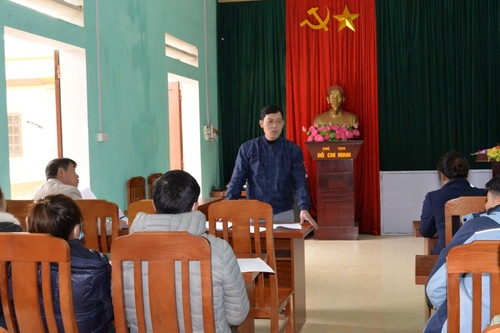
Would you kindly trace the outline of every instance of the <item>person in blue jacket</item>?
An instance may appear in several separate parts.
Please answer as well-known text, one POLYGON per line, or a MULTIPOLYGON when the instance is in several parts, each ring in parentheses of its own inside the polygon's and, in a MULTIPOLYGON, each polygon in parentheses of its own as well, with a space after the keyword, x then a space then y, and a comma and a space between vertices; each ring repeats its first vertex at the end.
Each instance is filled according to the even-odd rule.
POLYGON ((262 108, 259 123, 264 132, 263 136, 247 141, 240 146, 230 182, 227 189, 225 198, 231 200, 240 199, 243 186, 247 181, 246 197, 268 203, 273 207, 273 222, 295 222, 293 206, 296 199, 299 212, 300 223, 307 221, 317 230, 317 224, 310 214, 310 200, 302 150, 293 142, 281 136, 284 125, 283 112, 281 108, 275 105, 269 105, 262 108))
POLYGON ((469 172, 469 165, 465 157, 460 153, 456 151, 451 151, 444 154, 437 163, 437 170, 443 185, 440 189, 427 193, 424 200, 420 221, 420 232, 423 237, 432 238, 437 232, 438 240, 436 247, 431 254, 439 254, 445 246, 445 217, 444 208, 447 201, 463 196, 485 196, 487 192, 486 189, 476 188, 471 185, 467 179, 469 172))
MULTIPOLYGON (((428 299, 436 309, 429 319, 424 329, 424 333, 447 332, 447 275, 446 256, 452 247, 469 243, 475 240, 500 240, 500 176, 496 176, 486 183, 486 188, 488 189, 487 200, 485 206, 486 212, 473 214, 473 218, 464 223, 454 236, 451 241, 441 252, 436 263, 431 272, 425 288, 428 299)), ((471 312, 472 307, 471 290, 471 275, 465 273, 460 284, 461 292, 460 307, 461 317, 460 332, 471 332, 472 322, 471 312)), ((483 331, 490 320, 490 308, 489 301, 483 301, 482 317, 482 329, 483 331)), ((483 281, 483 294, 489 294, 489 285, 485 286, 483 281)))
MULTIPOLYGON (((36 202, 30 209, 27 219, 29 233, 48 233, 54 236, 67 240, 70 248, 71 260, 72 289, 75 314, 79 332, 92 333, 103 333, 114 332, 112 299, 111 294, 111 267, 108 259, 97 251, 87 249, 82 243, 83 234, 82 229, 82 213, 77 203, 68 196, 61 194, 48 196, 36 202)), ((59 331, 64 332, 60 312, 58 283, 52 291, 54 307, 59 331)), ((57 279, 57 266, 53 266, 51 273, 53 279, 57 279)))

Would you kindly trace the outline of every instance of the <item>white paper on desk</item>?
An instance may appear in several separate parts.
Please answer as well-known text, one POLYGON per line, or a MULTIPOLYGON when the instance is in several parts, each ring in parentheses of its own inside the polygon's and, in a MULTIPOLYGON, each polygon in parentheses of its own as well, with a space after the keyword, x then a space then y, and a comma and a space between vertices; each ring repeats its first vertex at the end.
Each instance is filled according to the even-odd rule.
MULTIPOLYGON (((223 231, 223 222, 216 222, 216 231, 223 231)), ((206 228, 209 229, 209 221, 206 221, 206 228)), ((228 222, 228 228, 231 228, 232 224, 231 222, 228 222)))
MULTIPOLYGON (((255 232, 255 228, 254 226, 250 226, 250 233, 254 233, 255 232)), ((266 228, 264 227, 260 227, 259 230, 259 232, 262 232, 266 230, 266 228)))
POLYGON ((244 272, 265 272, 274 273, 273 269, 266 263, 260 258, 237 258, 238 263, 240 267, 240 271, 243 273, 244 272))
POLYGON ((287 228, 288 229, 301 230, 302 228, 301 224, 299 223, 276 223, 274 224, 273 225, 273 229, 275 229, 279 227, 287 228))
MULTIPOLYGON (((94 193, 93 193, 89 187, 87 187, 82 190, 80 190, 83 199, 97 199, 97 198, 94 193)), ((128 228, 128 218, 123 212, 120 208, 118 209, 119 219, 125 221, 126 223, 123 228, 128 228)))

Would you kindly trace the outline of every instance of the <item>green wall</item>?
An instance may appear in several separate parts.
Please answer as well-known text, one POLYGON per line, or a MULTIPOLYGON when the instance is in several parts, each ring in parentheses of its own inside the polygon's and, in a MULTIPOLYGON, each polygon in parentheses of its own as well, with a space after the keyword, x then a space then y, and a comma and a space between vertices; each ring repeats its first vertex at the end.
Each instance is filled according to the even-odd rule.
MULTIPOLYGON (((102 122, 110 140, 106 142, 97 142, 96 133, 100 130, 96 22, 96 1, 85 0, 84 7, 85 24, 83 28, 44 15, 5 0, 0 0, 0 26, 7 26, 77 46, 86 49, 88 120, 88 138, 81 138, 89 141, 90 171, 91 188, 98 197, 116 202, 121 207, 126 207, 126 180, 132 176, 141 175, 146 178, 150 173, 167 171, 169 167, 167 74, 172 73, 198 81, 200 96, 200 124, 193 124, 193 130, 201 131, 201 125, 207 123, 207 107, 210 111, 210 120, 217 128, 216 29, 216 2, 206 0, 208 48, 208 99, 206 92, 205 35, 205 1, 195 0, 105 0, 98 1, 98 12, 101 50, 100 63, 102 122), (193 67, 166 57, 164 47, 164 36, 166 32, 197 46, 199 51, 199 68, 193 67)), ((3 64, 0 68, 0 122, 0 183, 8 198, 10 190, 6 105, 5 70, 3 64)), ((208 196, 212 186, 218 179, 217 164, 211 162, 204 166, 203 161, 215 161, 217 157, 217 146, 212 142, 206 142, 200 134, 201 153, 202 165, 202 196, 208 196)), ((0 41, 0 63, 5 64, 3 37, 0 41)))

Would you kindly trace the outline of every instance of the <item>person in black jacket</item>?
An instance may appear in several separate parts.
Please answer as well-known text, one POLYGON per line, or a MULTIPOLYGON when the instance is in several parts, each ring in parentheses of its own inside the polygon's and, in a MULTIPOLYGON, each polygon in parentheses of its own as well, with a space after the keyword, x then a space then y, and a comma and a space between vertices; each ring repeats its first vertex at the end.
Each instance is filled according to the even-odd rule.
POLYGON ((444 208, 447 201, 463 196, 486 196, 488 190, 481 188, 477 188, 472 186, 467 179, 469 174, 469 165, 465 157, 460 153, 456 151, 451 151, 444 154, 437 163, 437 169, 442 185, 440 189, 433 191, 427 193, 424 200, 420 221, 420 232, 423 237, 432 238, 437 232, 438 238, 438 243, 432 253, 438 255, 445 247, 445 217, 444 208))
MULTIPOLYGON (((58 194, 46 197, 36 202, 30 209, 27 219, 29 232, 36 233, 48 233, 54 236, 67 240, 71 250, 71 266, 73 299, 76 319, 79 331, 87 333, 105 333, 114 332, 112 299, 111 294, 111 267, 108 259, 97 251, 87 249, 82 243, 83 234, 82 229, 82 213, 76 202, 66 195, 58 194)), ((63 332, 62 319, 57 314, 60 310, 58 285, 53 290, 53 299, 59 331, 63 332)), ((57 267, 53 266, 52 277, 57 278, 57 267)))

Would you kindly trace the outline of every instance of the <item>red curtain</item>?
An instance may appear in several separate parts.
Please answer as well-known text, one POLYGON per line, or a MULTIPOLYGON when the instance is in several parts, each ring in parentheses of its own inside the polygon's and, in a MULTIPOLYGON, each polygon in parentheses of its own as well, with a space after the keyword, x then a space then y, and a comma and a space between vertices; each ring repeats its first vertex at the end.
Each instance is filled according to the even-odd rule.
POLYGON ((344 109, 354 113, 359 117, 361 138, 364 142, 354 164, 355 180, 355 211, 360 233, 380 234, 380 200, 378 107, 376 28, 375 0, 317 0, 313 1, 297 0, 286 0, 286 137, 301 146, 304 154, 312 202, 312 214, 316 213, 316 166, 309 153, 305 144, 306 136, 302 130, 302 126, 310 127, 316 115, 329 109, 326 97, 328 88, 332 85, 340 85, 344 90, 345 96, 344 109), (333 16, 343 15, 346 5, 350 14, 360 14, 352 21, 355 31, 345 27, 339 31, 340 21, 333 16))

